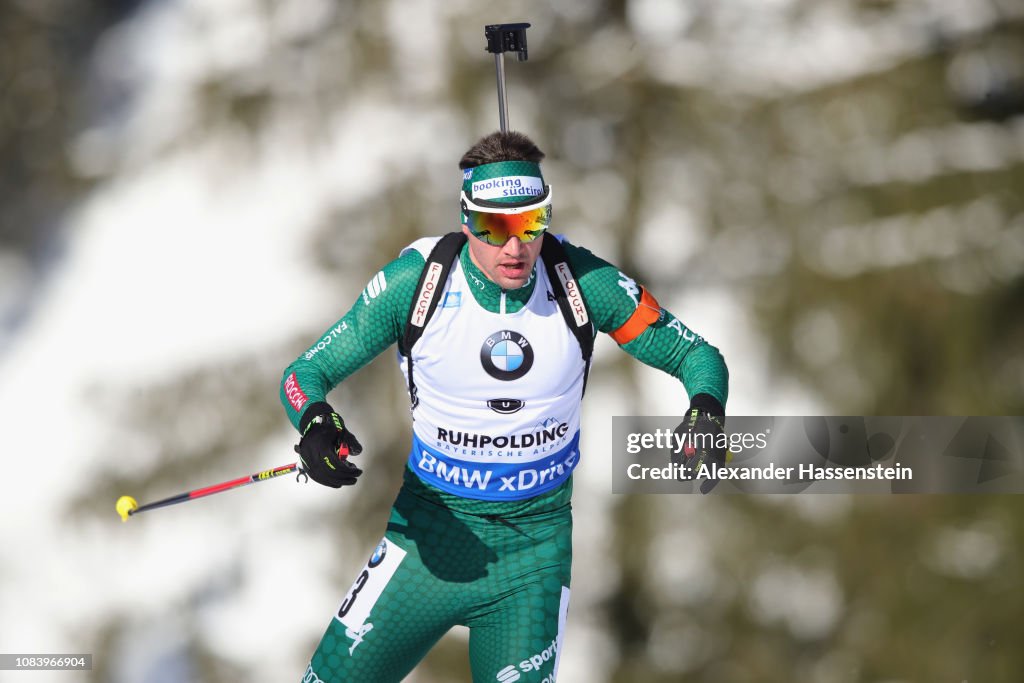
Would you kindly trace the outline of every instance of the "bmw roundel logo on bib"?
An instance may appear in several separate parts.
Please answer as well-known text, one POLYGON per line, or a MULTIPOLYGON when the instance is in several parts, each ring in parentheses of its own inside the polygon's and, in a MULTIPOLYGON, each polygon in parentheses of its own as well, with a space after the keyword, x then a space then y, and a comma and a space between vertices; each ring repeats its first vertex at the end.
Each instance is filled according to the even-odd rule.
POLYGON ((534 361, 534 354, 531 345, 525 337, 516 332, 508 330, 502 330, 489 336, 485 339, 480 352, 480 357, 483 368, 493 378, 504 381, 511 381, 522 377, 530 370, 534 361))

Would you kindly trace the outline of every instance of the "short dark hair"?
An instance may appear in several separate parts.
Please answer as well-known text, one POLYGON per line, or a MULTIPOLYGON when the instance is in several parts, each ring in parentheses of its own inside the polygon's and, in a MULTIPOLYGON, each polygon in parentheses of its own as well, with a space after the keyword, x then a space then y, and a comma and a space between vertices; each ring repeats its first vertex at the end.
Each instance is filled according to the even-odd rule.
POLYGON ((527 161, 539 164, 545 155, 529 137, 522 133, 511 131, 502 132, 497 131, 482 138, 476 143, 464 154, 459 163, 459 168, 463 170, 482 165, 502 161, 527 161))

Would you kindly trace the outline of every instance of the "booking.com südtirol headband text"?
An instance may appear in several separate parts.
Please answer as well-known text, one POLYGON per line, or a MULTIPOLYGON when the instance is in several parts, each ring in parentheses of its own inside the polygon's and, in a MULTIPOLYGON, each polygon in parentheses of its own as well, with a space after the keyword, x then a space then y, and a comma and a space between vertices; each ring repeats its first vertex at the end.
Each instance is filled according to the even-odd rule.
POLYGON ((682 427, 683 417, 630 416, 613 418, 613 493, 695 493, 706 479, 718 480, 714 493, 1024 493, 1024 417, 913 417, 855 416, 763 417, 729 416, 724 431, 712 433, 689 433, 682 427), (728 454, 725 461, 710 459, 698 464, 686 454, 708 449, 728 454))

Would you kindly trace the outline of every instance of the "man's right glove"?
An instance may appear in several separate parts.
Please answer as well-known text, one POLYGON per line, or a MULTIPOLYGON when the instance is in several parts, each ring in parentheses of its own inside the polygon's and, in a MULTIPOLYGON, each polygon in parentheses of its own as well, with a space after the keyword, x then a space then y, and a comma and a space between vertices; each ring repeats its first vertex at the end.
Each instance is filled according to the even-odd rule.
POLYGON ((313 480, 323 485, 334 488, 354 484, 363 471, 349 461, 348 455, 357 455, 362 452, 362 446, 353 434, 346 428, 342 419, 327 402, 316 402, 309 405, 303 414, 300 423, 301 439, 297 449, 302 467, 313 480))

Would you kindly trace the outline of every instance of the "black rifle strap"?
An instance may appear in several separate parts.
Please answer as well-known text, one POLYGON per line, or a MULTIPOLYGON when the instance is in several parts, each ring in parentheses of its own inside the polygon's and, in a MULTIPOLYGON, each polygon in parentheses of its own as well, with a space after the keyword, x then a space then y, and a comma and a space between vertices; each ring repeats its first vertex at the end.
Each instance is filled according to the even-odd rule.
POLYGON ((541 255, 553 293, 567 325, 577 339, 585 365, 582 394, 585 392, 594 344, 595 332, 578 283, 571 267, 565 248, 554 235, 547 235, 544 240, 541 249, 541 255))
POLYGON ((406 358, 408 385, 412 409, 419 404, 413 377, 412 348, 422 335, 438 304, 440 292, 444 290, 450 271, 468 237, 460 231, 445 234, 435 245, 428 256, 419 280, 406 322, 403 336, 399 343, 399 351, 406 358))

